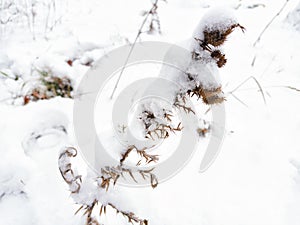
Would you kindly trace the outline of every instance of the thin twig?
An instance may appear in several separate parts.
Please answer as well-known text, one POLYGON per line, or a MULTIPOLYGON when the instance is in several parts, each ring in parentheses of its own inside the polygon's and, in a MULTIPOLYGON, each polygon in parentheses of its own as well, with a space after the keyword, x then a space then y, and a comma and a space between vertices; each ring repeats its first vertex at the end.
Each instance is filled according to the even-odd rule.
POLYGON ((255 45, 258 44, 261 39, 262 36, 271 24, 272 24, 276 17, 278 17, 284 9, 289 1, 290 0, 286 0, 286 1, 281 8, 277 13, 269 22, 262 31, 255 42, 254 41, 253 47, 257 46, 255 45))
MULTIPOLYGON (((236 91, 243 85, 251 79, 255 81, 255 82, 259 88, 262 95, 263 100, 266 105, 266 100, 262 87, 258 81, 254 76, 251 76, 249 77, 242 82, 235 88, 231 91, 228 93, 232 95, 235 91, 236 91)), ((235 95, 234 97, 236 97, 235 95)))
POLYGON ((230 93, 235 99, 243 105, 248 108, 248 105, 245 103, 239 98, 234 94, 232 93, 230 93))
POLYGON ((14 80, 18 80, 18 76, 14 77, 14 78, 9 76, 7 73, 0 71, 0 75, 2 75, 7 78, 14 80))
POLYGON ((139 29, 135 39, 131 47, 127 57, 125 61, 119 76, 115 85, 112 93, 110 97, 110 99, 112 99, 115 92, 118 86, 119 82, 127 64, 135 46, 137 42, 137 41, 142 33, 142 30, 147 21, 149 16, 154 9, 156 9, 158 0, 156 0, 153 4, 152 8, 148 11, 139 29))
MULTIPOLYGON (((290 89, 295 91, 300 92, 300 89, 290 86, 281 86, 281 87, 290 89)), ((280 87, 279 85, 278 87, 280 87)))

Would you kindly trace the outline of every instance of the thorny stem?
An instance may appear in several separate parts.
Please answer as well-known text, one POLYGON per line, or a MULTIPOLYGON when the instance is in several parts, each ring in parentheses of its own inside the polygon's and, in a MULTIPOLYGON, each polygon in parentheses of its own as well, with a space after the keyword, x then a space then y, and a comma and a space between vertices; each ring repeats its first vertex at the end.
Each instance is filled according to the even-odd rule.
MULTIPOLYGON (((130 168, 125 168, 122 164, 134 149, 141 157, 146 158, 146 162, 150 162, 158 160, 157 155, 148 155, 145 150, 148 148, 138 149, 134 146, 129 146, 126 152, 123 154, 119 165, 114 167, 106 167, 101 169, 101 176, 96 178, 97 188, 108 190, 109 186, 111 183, 115 184, 120 177, 128 173, 135 182, 137 182, 130 168)), ((198 99, 202 98, 203 102, 209 105, 220 103, 224 101, 225 99, 222 94, 221 86, 213 89, 205 89, 200 84, 196 84, 192 90, 185 90, 182 94, 182 99, 177 99, 173 105, 183 109, 188 113, 192 112, 195 113, 192 109, 186 106, 185 101, 185 96, 191 97, 194 95, 198 97, 198 99)), ((71 171, 71 163, 65 158, 77 156, 70 151, 66 151, 59 157, 67 156, 61 160, 62 165, 60 169, 63 177, 73 191, 75 190, 74 194, 79 194, 80 184, 77 191, 72 182, 79 180, 81 185, 81 177, 71 171)), ((151 138, 151 132, 161 131, 164 135, 163 131, 182 131, 181 123, 179 123, 177 127, 173 127, 167 123, 161 123, 160 120, 157 121, 155 116, 148 113, 144 119, 146 132, 148 131, 151 138), (150 125, 156 125, 156 129, 150 130, 150 125)), ((210 51, 209 44, 215 47, 222 45, 226 41, 226 37, 232 32, 235 27, 239 27, 243 30, 244 28, 238 24, 234 24, 225 31, 225 33, 221 33, 223 39, 219 40, 216 36, 221 31, 216 31, 206 34, 205 44, 201 45, 203 50, 210 51)), ((128 54, 112 93, 111 100, 117 88, 122 75, 128 62, 135 45, 150 14, 153 14, 157 7, 158 0, 156 0, 153 4, 152 8, 148 11, 128 54)), ((137 218, 134 213, 120 210, 113 204, 107 201, 106 204, 100 207, 100 217, 102 212, 106 213, 106 207, 109 206, 128 219, 128 222, 132 223, 139 223, 139 225, 148 225, 148 221, 137 218)), ((98 197, 94 197, 93 203, 81 203, 81 206, 77 212, 82 209, 85 211, 83 215, 87 215, 87 225, 94 225, 99 223, 96 219, 92 217, 93 209, 99 202, 98 197)), ((147 170, 136 170, 144 179, 150 178, 152 187, 155 188, 158 184, 158 179, 153 172, 154 168, 147 170)), ((254 77, 250 77, 230 93, 231 94, 246 82, 251 79, 255 81, 262 91, 262 89, 258 81, 254 77)), ((197 130, 200 135, 204 135, 208 132, 209 127, 197 130)), ((165 121, 171 122, 172 115, 167 112, 164 115, 165 121)), ((212 51, 211 54, 212 59, 217 53, 223 57, 220 51, 212 51)), ((163 135, 158 135, 159 138, 165 138, 169 136, 163 135)))
MULTIPOLYGON (((99 215, 101 218, 102 214, 106 214, 107 210, 107 206, 109 206, 114 210, 115 210, 117 214, 120 213, 127 219, 129 223, 133 224, 135 223, 139 225, 148 225, 148 220, 139 218, 132 212, 119 209, 116 205, 110 202, 105 205, 102 205, 100 206, 99 215)), ((92 215, 95 210, 96 205, 98 205, 98 200, 96 200, 90 205, 83 205, 77 210, 75 214, 76 214, 80 211, 83 211, 83 215, 86 215, 86 225, 100 225, 99 221, 92 216, 92 215)))
MULTIPOLYGON (((138 149, 136 146, 132 145, 134 146, 129 146, 125 153, 123 154, 122 155, 122 159, 121 157, 120 162, 121 166, 123 163, 132 151, 135 150, 137 154, 138 154, 145 159, 147 164, 151 163, 152 162, 157 162, 159 160, 158 155, 151 155, 146 152, 147 148, 147 147, 142 148, 144 149, 138 149)), ((140 166, 141 160, 136 164, 140 166)))
POLYGON ((123 211, 117 208, 114 204, 110 203, 107 204, 112 207, 112 208, 116 210, 117 213, 121 213, 122 215, 128 219, 128 222, 132 223, 134 222, 139 224, 140 225, 148 225, 148 221, 147 220, 138 218, 134 213, 126 211, 123 211))
MULTIPOLYGON (((60 154, 59 159, 59 169, 63 178, 70 188, 71 194, 79 194, 80 192, 82 180, 80 175, 78 175, 73 171, 71 161, 70 163, 70 158, 73 158, 77 156, 77 150, 72 147, 68 147, 60 154)), ((75 216, 79 211, 83 211, 83 215, 86 216, 86 225, 100 225, 100 223, 93 215, 94 210, 96 206, 101 203, 96 197, 91 203, 77 203, 80 205, 79 209, 75 212, 75 216)), ((101 216, 102 212, 106 213, 106 207, 109 206, 114 209, 117 213, 121 213, 125 218, 127 218, 129 223, 136 223, 139 225, 148 225, 148 221, 146 219, 142 219, 138 217, 132 212, 121 210, 115 205, 111 202, 107 202, 106 205, 101 205, 99 215, 101 216)), ((98 188, 108 188, 110 180, 112 179, 116 181, 120 175, 123 175, 123 172, 128 172, 134 178, 130 170, 120 167, 118 168, 108 168, 102 170, 101 172, 109 176, 109 177, 105 179, 109 182, 103 185, 103 176, 102 178, 102 182, 98 188)), ((154 170, 152 169, 148 170, 142 170, 138 171, 143 178, 145 179, 150 176, 151 184, 153 188, 157 186, 157 179, 154 174, 150 173, 154 170)))
MULTIPOLYGON (((124 174, 129 174, 133 181, 137 182, 131 170, 123 167, 122 165, 119 165, 115 167, 106 167, 101 169, 101 173, 104 175, 100 177, 101 181, 99 184, 101 188, 108 190, 108 189, 110 185, 111 181, 113 181, 113 185, 115 185, 117 181, 120 177, 124 177, 124 174)), ((158 184, 158 180, 155 174, 151 172, 156 168, 150 168, 152 169, 144 170, 137 170, 136 172, 140 174, 145 181, 148 178, 150 178, 150 183, 152 187, 152 188, 156 188, 158 184)))

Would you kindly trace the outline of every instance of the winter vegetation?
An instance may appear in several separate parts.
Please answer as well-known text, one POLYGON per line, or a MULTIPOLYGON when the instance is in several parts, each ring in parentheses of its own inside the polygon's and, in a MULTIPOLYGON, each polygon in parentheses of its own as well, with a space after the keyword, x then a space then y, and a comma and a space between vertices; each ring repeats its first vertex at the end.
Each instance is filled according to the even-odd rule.
MULTIPOLYGON (((298 1, 286 0, 273 2, 237 0, 223 1, 202 0, 170 1, 159 0, 127 1, 123 0, 103 1, 89 0, 85 1, 37 0, 15 1, 5 0, 0 3, 0 153, 0 224, 17 225, 50 225, 55 224, 72 225, 133 224, 142 225, 175 224, 228 225, 249 224, 297 225, 299 220, 300 192, 300 163, 299 142, 300 122, 299 111, 300 83, 298 62, 300 58, 298 47, 300 14, 298 1), (148 74, 165 78, 180 84, 180 89, 168 89, 170 106, 150 101, 144 102, 136 107, 131 121, 141 140, 151 140, 155 145, 163 141, 176 142, 185 128, 176 111, 197 117, 197 133, 199 145, 192 159, 182 171, 168 181, 160 183, 154 167, 165 159, 165 155, 151 150, 152 146, 141 146, 129 139, 125 148, 110 142, 120 163, 104 167, 97 173, 86 164, 75 139, 72 125, 73 103, 82 93, 76 92, 79 82, 89 69, 93 69, 97 61, 111 50, 126 44, 131 44, 128 60, 137 43, 148 40, 169 42, 182 46, 190 53, 188 57, 181 60, 185 70, 181 71, 168 68, 164 66, 135 67, 131 70, 122 69, 112 87, 106 93, 112 103, 123 87, 130 84, 130 79, 122 79, 130 73, 137 79, 148 74), (211 127, 216 125, 211 116, 211 106, 225 103, 226 109, 226 135, 220 156, 206 173, 199 173, 199 164, 211 135, 211 127), (148 188, 133 188, 117 184, 123 177, 137 182, 137 175, 150 183, 148 188), (141 168, 135 173, 128 167, 130 163, 141 168), (196 107, 189 105, 190 100, 196 107)), ((120 123, 120 132, 126 137, 127 127, 120 123)), ((165 57, 173 57, 171 48, 165 57)), ((95 124, 105 131, 105 124, 95 124)), ((101 110, 105 111, 107 107, 101 106, 101 110)))

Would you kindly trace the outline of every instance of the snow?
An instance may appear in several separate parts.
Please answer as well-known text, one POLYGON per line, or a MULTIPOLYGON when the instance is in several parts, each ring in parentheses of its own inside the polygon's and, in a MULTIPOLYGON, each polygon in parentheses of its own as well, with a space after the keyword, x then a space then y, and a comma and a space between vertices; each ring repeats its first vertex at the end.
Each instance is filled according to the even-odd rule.
MULTIPOLYGON (((82 0, 76 1, 57 1, 57 15, 63 12, 64 16, 52 32, 48 32, 46 41, 42 23, 37 25, 36 41, 32 41, 32 35, 29 31, 25 21, 0 26, 0 70, 13 78, 17 75, 21 78, 17 81, 0 75, 0 224, 15 225, 46 225, 61 224, 65 225, 86 224, 80 213, 73 215, 78 208, 74 202, 90 203, 95 196, 103 203, 113 202, 121 208, 133 211, 139 216, 148 219, 150 225, 166 224, 217 225, 254 225, 299 225, 300 191, 300 139, 299 92, 288 87, 300 88, 299 69, 299 11, 299 1, 290 1, 264 34, 255 48, 253 44, 264 27, 283 5, 285 1, 245 1, 231 0, 226 3, 227 11, 224 7, 224 1, 198 1, 194 0, 161 2, 158 9, 162 28, 162 35, 154 35, 142 34, 140 40, 154 40, 178 43, 190 50, 189 45, 202 30, 218 26, 222 30, 224 23, 228 26, 236 21, 246 28, 245 34, 238 30, 231 34, 221 50, 226 53, 227 63, 221 70, 211 63, 206 67, 195 65, 189 61, 185 62, 191 73, 202 71, 199 75, 199 81, 206 81, 207 88, 222 86, 226 100, 226 137, 219 156, 213 165, 204 173, 198 173, 202 155, 209 137, 202 138, 199 149, 185 168, 173 178, 158 185, 157 189, 114 186, 106 195, 104 189, 95 191, 97 183, 93 178, 95 174, 89 173, 80 154, 72 162, 77 168, 77 173, 83 175, 82 194, 70 194, 69 188, 64 181, 59 171, 58 159, 61 149, 67 146, 76 146, 72 125, 72 112, 73 100, 58 97, 22 105, 22 99, 12 101, 10 97, 25 93, 38 75, 34 68, 51 70, 53 74, 61 77, 68 76, 76 88, 81 78, 89 68, 86 64, 97 60, 112 49, 133 40, 142 21, 140 12, 151 7, 150 1, 127 1, 117 0, 109 1, 82 0), (256 77, 263 89, 267 104, 264 104, 261 93, 252 78, 231 94, 240 84, 250 76, 256 77), (217 8, 199 22, 204 14, 213 6, 217 8), (73 60, 73 66, 66 64, 69 59, 73 60), (208 26, 206 21, 214 22, 208 26), (67 11, 58 11, 66 7, 67 11), (261 6, 252 7, 255 3, 261 6), (23 82, 27 85, 24 91, 23 82), (255 57, 254 66, 251 65, 255 57)), ((127 220, 109 211, 102 221, 106 224, 127 224, 127 220)), ((147 75, 154 71, 158 76, 160 70, 135 67, 135 79, 138 79, 139 70, 145 70, 147 75)), ((174 73, 172 79, 177 79, 181 76, 174 73)), ((132 81, 124 79, 124 86, 132 81)), ((160 72, 164 76, 168 71, 160 72)))
POLYGON ((202 18, 194 32, 193 37, 203 40, 203 31, 206 31, 205 30, 209 32, 217 30, 224 31, 234 24, 238 23, 238 22, 234 15, 234 10, 230 8, 225 6, 221 7, 219 6, 209 10, 202 18))
POLYGON ((293 28, 299 31, 300 27, 299 26, 300 15, 299 14, 300 7, 300 3, 299 3, 296 8, 287 15, 286 20, 293 28))

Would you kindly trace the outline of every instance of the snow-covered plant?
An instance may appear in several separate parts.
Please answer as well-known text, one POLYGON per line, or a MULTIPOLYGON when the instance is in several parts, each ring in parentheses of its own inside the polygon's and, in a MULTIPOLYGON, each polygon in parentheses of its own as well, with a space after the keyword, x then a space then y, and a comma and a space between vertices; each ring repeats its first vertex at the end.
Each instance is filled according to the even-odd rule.
POLYGON ((58 96, 64 98, 73 98, 73 81, 69 75, 68 71, 61 71, 59 70, 53 71, 54 68, 48 68, 47 66, 43 66, 42 69, 33 68, 36 67, 32 65, 32 69, 29 74, 20 74, 15 72, 10 68, 5 69, 0 71, 0 76, 1 82, 7 83, 10 82, 12 91, 8 88, 7 92, 11 92, 11 96, 6 99, 9 103, 25 105, 31 102, 53 98, 58 96))
POLYGON ((146 32, 150 34, 154 32, 155 31, 161 32, 160 20, 157 12, 158 6, 158 2, 161 1, 166 1, 164 0, 153 0, 152 3, 152 7, 147 11, 142 11, 142 15, 144 18, 134 40, 133 44, 131 45, 131 49, 128 55, 126 60, 125 60, 123 69, 122 69, 118 79, 112 92, 111 98, 112 98, 117 88, 121 77, 124 71, 124 69, 127 64, 133 50, 136 44, 142 33, 146 32), (147 24, 148 24, 148 30, 145 31, 144 29, 147 24))
MULTIPOLYGON (((62 176, 65 181, 69 186, 69 188, 72 197, 80 207, 75 214, 82 210, 84 215, 86 215, 86 225, 99 225, 100 223, 97 218, 97 214, 101 216, 103 212, 105 214, 108 207, 123 215, 129 222, 141 225, 148 225, 148 221, 144 219, 139 218, 132 212, 127 211, 119 208, 116 203, 110 201, 109 198, 110 193, 107 192, 111 182, 116 183, 119 176, 123 175, 123 173, 131 173, 130 171, 126 171, 121 168, 103 168, 101 177, 96 177, 91 171, 84 177, 78 174, 78 172, 72 167, 71 158, 77 156, 77 150, 73 148, 67 148, 62 151, 59 157, 59 168, 62 176)), ((144 176, 152 172, 150 171, 144 171, 144 176)))
MULTIPOLYGON (((159 33, 161 33, 161 30, 160 19, 157 11, 158 7, 158 1, 160 0, 156 0, 152 1, 152 6, 150 10, 148 11, 142 11, 142 16, 145 16, 145 23, 148 22, 148 28, 147 33, 149 33, 150 34, 155 32, 156 31, 159 33), (148 18, 149 15, 149 20, 148 18), (148 20, 150 21, 147 21, 148 20)), ((166 0, 162 0, 160 1, 164 1, 166 0)))
MULTIPOLYGON (((184 63, 185 69, 178 71, 166 70, 164 74, 168 79, 180 84, 177 88, 170 89, 169 87, 165 87, 168 92, 169 101, 173 103, 171 106, 153 101, 151 99, 139 104, 134 110, 132 122, 141 138, 153 141, 154 146, 159 141, 170 137, 172 133, 180 132, 184 129, 180 120, 176 120, 175 116, 175 109, 183 110, 187 114, 195 114, 195 112, 188 103, 187 99, 195 96, 198 100, 202 100, 204 104, 209 105, 222 103, 225 99, 222 90, 222 85, 218 77, 218 69, 226 64, 226 58, 221 48, 230 33, 236 28, 244 29, 230 13, 223 9, 221 10, 213 10, 204 16, 191 38, 189 45, 189 56, 185 59, 181 59, 184 63)), ((128 145, 119 156, 120 160, 118 165, 102 168, 98 176, 89 170, 85 178, 77 173, 70 162, 70 158, 75 157, 78 152, 73 148, 68 148, 63 150, 59 158, 59 168, 64 179, 69 186, 73 198, 76 203, 80 205, 80 210, 84 210, 87 225, 96 224, 100 224, 98 217, 104 212, 105 213, 108 206, 114 209, 125 216, 129 222, 143 225, 147 225, 148 221, 137 217, 134 213, 120 210, 117 206, 116 202, 112 203, 110 200, 111 189, 109 187, 116 184, 119 178, 127 174, 136 182, 136 174, 127 167, 125 161, 129 158, 131 154, 136 153, 140 158, 136 161, 136 166, 152 164, 153 168, 146 170, 137 170, 139 175, 150 181, 152 187, 155 188, 158 184, 158 179, 155 174, 155 165, 159 160, 159 156, 148 152, 153 146, 140 146, 129 138, 127 141, 128 145), (98 204, 102 205, 98 211, 94 210, 98 204)), ((210 130, 208 125, 204 121, 203 128, 196 130, 200 136, 204 136, 210 130)), ((172 48, 166 57, 172 57, 172 48)))
POLYGON ((4 3, 1 2, 0 11, 1 11, 0 22, 1 25, 6 25, 13 22, 14 21, 18 18, 19 9, 16 6, 11 0, 11 2, 7 1, 2 2, 4 3))
POLYGON ((240 28, 244 31, 244 27, 240 25, 232 15, 231 11, 227 11, 226 9, 214 9, 205 15, 197 27, 193 35, 190 48, 191 54, 191 59, 184 74, 183 86, 187 88, 184 92, 190 96, 195 96, 202 99, 205 104, 214 104, 223 102, 225 99, 222 93, 222 87, 218 75, 218 68, 222 67, 226 64, 227 60, 224 53, 223 54, 222 46, 227 39, 228 35, 232 33, 235 28, 240 28))
POLYGON ((26 104, 32 101, 36 101, 45 99, 49 99, 58 96, 66 98, 72 98, 72 94, 73 88, 71 80, 67 77, 65 76, 61 76, 63 77, 53 75, 51 72, 47 71, 43 71, 37 70, 39 77, 38 81, 34 88, 30 89, 26 94, 24 97, 24 104, 26 104))
POLYGON ((139 107, 139 112, 137 112, 138 118, 139 121, 142 127, 143 137, 154 140, 158 138, 159 139, 163 139, 168 138, 171 132, 180 131, 181 131, 182 127, 180 121, 178 124, 174 125, 172 122, 173 113, 171 108, 166 108, 166 106, 159 105, 154 103, 150 101, 146 103, 148 104, 141 104, 139 107))
POLYGON ((15 28, 20 26, 27 27, 32 36, 33 39, 36 39, 37 35, 40 35, 46 38, 49 33, 54 29, 56 25, 60 23, 65 12, 64 5, 65 4, 63 1, 53 0, 28 0, 24 1, 18 0, 6 0, 1 2, 0 7, 0 27, 4 29, 11 28, 10 32, 14 32, 16 30, 15 28))

